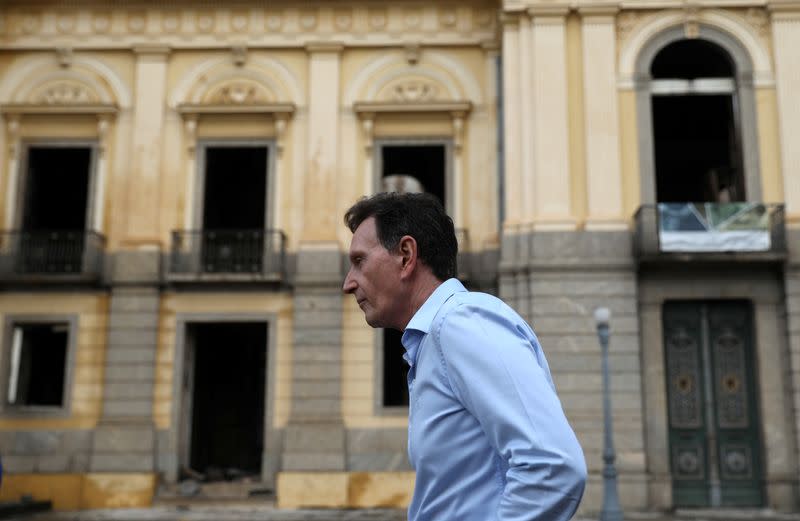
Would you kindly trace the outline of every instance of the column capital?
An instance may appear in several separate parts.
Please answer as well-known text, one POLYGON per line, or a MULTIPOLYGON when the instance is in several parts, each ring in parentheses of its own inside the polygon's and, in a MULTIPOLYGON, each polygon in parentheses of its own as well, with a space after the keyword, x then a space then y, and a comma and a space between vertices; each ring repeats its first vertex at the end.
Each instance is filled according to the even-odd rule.
POLYGON ((527 13, 521 9, 515 10, 507 10, 502 12, 499 19, 500 23, 503 27, 515 27, 519 25, 521 17, 527 13))
POLYGON ((609 19, 608 22, 613 22, 620 9, 618 4, 595 4, 578 7, 577 11, 584 20, 589 19, 593 20, 597 18, 602 19, 609 19))
POLYGON ((306 45, 305 48, 307 52, 312 53, 341 53, 344 48, 344 44, 340 42, 314 42, 306 45))
POLYGON ((156 58, 160 57, 165 58, 170 54, 172 49, 169 45, 142 43, 132 45, 131 50, 139 57, 151 57, 156 58))
POLYGON ((773 16, 774 20, 777 14, 778 19, 785 20, 800 20, 800 0, 770 0, 767 4, 767 8, 773 16))
POLYGON ((527 14, 534 19, 536 23, 563 23, 570 10, 568 6, 564 5, 540 5, 531 7, 527 10, 527 14))

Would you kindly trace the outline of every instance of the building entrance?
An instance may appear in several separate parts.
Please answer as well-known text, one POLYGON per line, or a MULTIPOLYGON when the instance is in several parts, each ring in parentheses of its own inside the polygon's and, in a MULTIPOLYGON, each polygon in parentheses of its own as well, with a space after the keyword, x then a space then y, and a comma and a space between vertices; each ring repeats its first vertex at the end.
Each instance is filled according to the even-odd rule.
POLYGON ((248 476, 260 478, 264 445, 264 424, 267 347, 267 324, 262 322, 225 322, 221 323, 195 323, 187 326, 187 338, 183 396, 183 419, 184 431, 181 470, 185 477, 191 477, 206 482, 238 479, 248 476))
POLYGON ((665 303, 663 309, 663 329, 669 417, 670 458, 673 483, 673 502, 676 507, 733 506, 759 506, 763 504, 761 457, 754 363, 753 307, 746 301, 671 301, 665 303))

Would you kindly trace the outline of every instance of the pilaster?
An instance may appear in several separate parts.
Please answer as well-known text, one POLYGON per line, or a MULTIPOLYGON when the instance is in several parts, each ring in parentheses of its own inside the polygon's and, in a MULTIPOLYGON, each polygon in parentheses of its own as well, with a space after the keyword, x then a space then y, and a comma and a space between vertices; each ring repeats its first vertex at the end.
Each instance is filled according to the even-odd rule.
POLYGON ((521 84, 523 64, 521 57, 521 24, 519 16, 510 14, 503 17, 503 52, 502 57, 503 91, 504 173, 505 219, 511 222, 520 222, 523 213, 522 196, 523 192, 521 171, 522 141, 522 119, 520 109, 525 101, 522 96, 523 89, 521 84))
POLYGON ((289 422, 285 430, 282 459, 282 471, 343 471, 346 466, 346 435, 341 414, 342 334, 343 296, 341 290, 341 252, 328 247, 330 243, 322 243, 316 250, 306 243, 298 252, 293 318, 292 397, 289 422))
MULTIPOLYGON (((545 230, 555 230, 574 229, 571 204, 569 141, 569 119, 567 98, 566 9, 551 7, 544 9, 531 9, 531 35, 530 40, 533 69, 532 89, 534 154, 533 161, 533 215, 535 228, 545 230)), ((529 171, 523 171, 524 175, 530 175, 529 171)))
POLYGON ((780 133, 782 172, 784 187, 784 200, 788 222, 800 223, 800 178, 797 174, 800 169, 800 149, 797 145, 800 140, 800 106, 797 102, 797 93, 800 89, 800 62, 797 58, 796 49, 800 48, 800 7, 795 2, 781 7, 776 3, 772 8, 772 25, 776 86, 779 107, 778 116, 780 133))
POLYGON ((623 229, 625 224, 622 218, 622 183, 620 154, 618 96, 616 86, 616 35, 614 9, 600 10, 596 9, 581 10, 582 24, 583 90, 585 116, 586 176, 588 211, 586 229, 623 229))
POLYGON ((136 55, 135 76, 135 90, 132 143, 132 166, 127 177, 127 222, 123 242, 134 244, 154 244, 158 242, 160 206, 160 184, 162 144, 169 48, 162 46, 142 45, 133 47, 136 55))
POLYGON ((309 54, 308 144, 307 163, 305 169, 305 196, 302 241, 334 241, 341 222, 336 210, 336 183, 338 164, 337 160, 339 137, 339 94, 341 45, 333 44, 317 44, 306 47, 309 54))
POLYGON ((90 470, 94 472, 153 472, 155 468, 156 440, 153 419, 154 390, 160 299, 158 284, 160 273, 160 251, 121 251, 114 254, 111 273, 111 291, 104 373, 102 413, 92 441, 90 470))

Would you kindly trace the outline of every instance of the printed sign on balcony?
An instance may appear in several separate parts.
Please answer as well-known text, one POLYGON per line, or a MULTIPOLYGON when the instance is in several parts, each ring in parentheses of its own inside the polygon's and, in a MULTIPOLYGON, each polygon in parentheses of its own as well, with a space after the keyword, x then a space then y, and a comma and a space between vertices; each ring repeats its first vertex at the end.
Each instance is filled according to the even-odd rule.
POLYGON ((759 203, 658 203, 660 250, 664 252, 737 252, 768 251, 770 247, 770 216, 766 205, 759 203))

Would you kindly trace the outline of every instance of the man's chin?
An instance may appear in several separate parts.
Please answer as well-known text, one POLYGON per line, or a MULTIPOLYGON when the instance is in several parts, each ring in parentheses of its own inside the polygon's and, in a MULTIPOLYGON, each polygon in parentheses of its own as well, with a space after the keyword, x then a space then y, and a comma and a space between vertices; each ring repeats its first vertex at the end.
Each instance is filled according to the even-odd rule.
POLYGON ((386 327, 381 320, 380 321, 377 317, 371 316, 365 313, 365 320, 368 325, 373 328, 382 328, 386 327))

